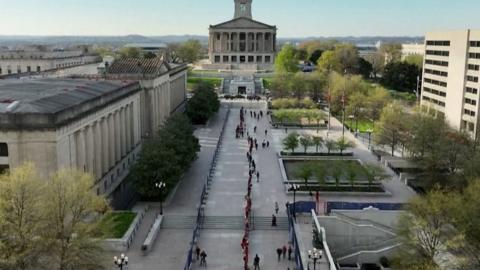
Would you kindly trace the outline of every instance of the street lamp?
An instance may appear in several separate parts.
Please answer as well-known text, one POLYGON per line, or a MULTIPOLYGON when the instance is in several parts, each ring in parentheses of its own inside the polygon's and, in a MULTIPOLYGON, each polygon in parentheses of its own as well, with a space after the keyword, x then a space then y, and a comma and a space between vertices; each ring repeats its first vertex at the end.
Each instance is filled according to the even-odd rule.
POLYGON ((114 256, 114 264, 121 270, 123 269, 123 267, 128 265, 128 257, 126 256, 122 253, 120 257, 114 256))
POLYGON ((344 74, 344 87, 342 97, 342 109, 343 113, 342 118, 342 138, 344 138, 345 134, 345 119, 346 109, 345 104, 346 100, 345 94, 346 96, 347 78, 347 69, 345 69, 344 74))
POLYGON ((288 191, 293 191, 294 196, 293 203, 293 215, 296 220, 295 202, 296 200, 296 191, 300 189, 300 185, 296 184, 288 184, 288 191))
POLYGON ((316 266, 317 260, 318 260, 322 258, 323 253, 322 251, 315 248, 312 249, 314 250, 308 250, 308 258, 313 261, 314 266, 314 270, 316 270, 316 266))
POLYGON ((155 183, 155 186, 158 190, 159 188, 160 200, 160 215, 163 215, 163 211, 162 196, 162 190, 166 187, 166 183, 162 181, 160 182, 155 183))
POLYGON ((350 120, 350 131, 353 132, 355 131, 353 126, 353 122, 355 118, 355 116, 353 115, 349 115, 348 117, 350 120))

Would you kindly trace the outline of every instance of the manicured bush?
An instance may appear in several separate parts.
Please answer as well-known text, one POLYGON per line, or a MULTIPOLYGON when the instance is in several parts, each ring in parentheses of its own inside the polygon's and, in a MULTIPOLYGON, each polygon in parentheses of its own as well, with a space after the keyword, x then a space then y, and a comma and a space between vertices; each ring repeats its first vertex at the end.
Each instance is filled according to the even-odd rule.
POLYGON ((136 217, 136 213, 128 211, 124 211, 120 212, 110 212, 106 214, 103 217, 100 222, 99 225, 103 238, 122 238, 125 234, 128 229, 135 218, 136 217))

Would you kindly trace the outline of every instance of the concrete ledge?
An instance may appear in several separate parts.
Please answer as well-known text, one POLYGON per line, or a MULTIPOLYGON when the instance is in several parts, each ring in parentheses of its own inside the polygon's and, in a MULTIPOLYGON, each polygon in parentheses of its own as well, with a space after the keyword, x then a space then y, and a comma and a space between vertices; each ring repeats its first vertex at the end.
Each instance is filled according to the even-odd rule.
POLYGON ((102 245, 105 251, 109 251, 124 252, 128 250, 132 242, 135 235, 138 230, 149 207, 145 207, 144 209, 136 213, 137 214, 135 218, 127 231, 123 237, 118 239, 106 239, 102 240, 102 245))
POLYGON ((162 221, 163 221, 163 215, 157 215, 157 216, 142 246, 142 253, 144 256, 148 254, 150 252, 153 245, 154 244, 160 230, 162 221))

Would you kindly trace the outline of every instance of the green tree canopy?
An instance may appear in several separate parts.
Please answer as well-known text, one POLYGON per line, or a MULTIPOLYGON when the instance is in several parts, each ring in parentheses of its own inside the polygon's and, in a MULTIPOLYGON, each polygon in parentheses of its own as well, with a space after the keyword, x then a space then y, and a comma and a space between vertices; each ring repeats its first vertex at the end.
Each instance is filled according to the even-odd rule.
POLYGON ((275 71, 278 73, 294 73, 298 71, 299 71, 297 54, 294 46, 288 44, 283 46, 281 50, 278 54, 275 61, 275 71))
POLYGON ((294 132, 289 134, 283 140, 283 145, 285 149, 293 151, 292 152, 292 153, 294 152, 297 147, 298 149, 299 143, 299 137, 298 133, 294 132))

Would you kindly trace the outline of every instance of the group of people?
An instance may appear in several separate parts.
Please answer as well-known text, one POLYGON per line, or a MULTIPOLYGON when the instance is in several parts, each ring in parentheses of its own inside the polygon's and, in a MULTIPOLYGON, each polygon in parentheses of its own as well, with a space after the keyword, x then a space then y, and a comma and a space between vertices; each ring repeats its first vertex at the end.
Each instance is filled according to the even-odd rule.
POLYGON ((206 260, 207 254, 205 250, 201 250, 199 246, 196 246, 195 253, 197 262, 198 261, 200 261, 200 266, 202 266, 206 267, 207 265, 206 260))
POLYGON ((292 247, 289 244, 288 250, 287 247, 285 245, 284 246, 276 249, 277 254, 278 258, 278 261, 280 261, 283 254, 283 259, 286 259, 287 253, 288 251, 288 260, 290 260, 292 259, 292 255, 293 251, 292 247))

